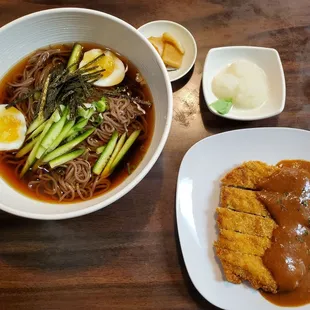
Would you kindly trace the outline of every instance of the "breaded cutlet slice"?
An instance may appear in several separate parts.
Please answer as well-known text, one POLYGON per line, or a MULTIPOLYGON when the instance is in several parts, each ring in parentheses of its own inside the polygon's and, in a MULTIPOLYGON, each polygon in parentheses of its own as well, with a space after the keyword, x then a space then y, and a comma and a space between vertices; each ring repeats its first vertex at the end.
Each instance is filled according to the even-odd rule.
POLYGON ((280 168, 276 166, 271 166, 264 163, 260 161, 248 161, 237 167, 232 170, 223 177, 221 181, 222 185, 232 186, 237 187, 249 189, 256 189, 261 180, 270 176, 274 173, 278 171, 280 168))
POLYGON ((246 234, 241 233, 229 230, 221 229, 218 240, 213 243, 218 248, 226 249, 236 251, 241 253, 254 255, 259 256, 263 256, 265 252, 271 245, 271 239, 266 237, 262 237, 246 234))
POLYGON ((215 247, 217 255, 225 267, 226 272, 230 279, 237 279, 238 276, 242 280, 246 280, 250 282, 252 286, 256 289, 262 289, 269 292, 276 293, 277 291, 277 284, 270 272, 264 265, 261 257, 252 255, 245 254, 229 250, 219 248, 215 247))
POLYGON ((235 284, 241 284, 243 280, 236 274, 233 272, 233 268, 230 267, 232 266, 224 261, 221 261, 223 270, 227 281, 228 281, 235 284))
POLYGON ((217 216, 217 221, 220 229, 233 230, 242 233, 270 238, 271 238, 273 231, 277 226, 273 219, 249 214, 235 211, 224 208, 217 208, 218 218, 217 216))
POLYGON ((271 217, 265 206, 258 199, 255 192, 250 190, 246 190, 232 187, 223 186, 221 187, 220 202, 220 207, 226 208, 247 213, 268 217, 271 217))

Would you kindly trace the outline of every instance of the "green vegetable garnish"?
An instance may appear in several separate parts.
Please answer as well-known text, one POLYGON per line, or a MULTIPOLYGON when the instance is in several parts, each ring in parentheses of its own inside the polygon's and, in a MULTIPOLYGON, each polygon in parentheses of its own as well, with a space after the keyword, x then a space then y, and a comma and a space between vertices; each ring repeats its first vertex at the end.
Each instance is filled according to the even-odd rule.
POLYGON ((85 151, 85 149, 77 149, 79 150, 75 150, 69 153, 64 154, 50 161, 49 164, 52 169, 56 167, 74 159, 82 155, 85 151))
POLYGON ((72 49, 72 50, 67 66, 67 70, 68 68, 69 72, 73 72, 77 70, 78 66, 78 63, 82 55, 82 52, 83 48, 81 44, 75 43, 72 49))
POLYGON ((99 101, 95 102, 93 102, 93 104, 96 108, 97 111, 101 113, 105 111, 107 108, 108 107, 107 98, 103 96, 99 101))
POLYGON ((102 145, 104 146, 101 146, 96 149, 96 153, 99 154, 101 154, 104 150, 106 147, 106 145, 102 145))
POLYGON ((101 154, 100 156, 93 167, 93 171, 96 175, 100 175, 103 170, 107 164, 114 150, 117 143, 118 138, 118 134, 115 130, 111 137, 104 150, 101 154))
POLYGON ((92 129, 89 129, 77 137, 69 142, 57 148, 53 151, 45 156, 42 160, 43 163, 49 162, 55 158, 56 158, 70 151, 76 146, 82 142, 89 136, 94 132, 95 128, 90 128, 92 129))
POLYGON ((214 108, 219 114, 223 115, 227 114, 230 110, 232 106, 232 99, 218 99, 218 100, 211 104, 210 106, 214 108))

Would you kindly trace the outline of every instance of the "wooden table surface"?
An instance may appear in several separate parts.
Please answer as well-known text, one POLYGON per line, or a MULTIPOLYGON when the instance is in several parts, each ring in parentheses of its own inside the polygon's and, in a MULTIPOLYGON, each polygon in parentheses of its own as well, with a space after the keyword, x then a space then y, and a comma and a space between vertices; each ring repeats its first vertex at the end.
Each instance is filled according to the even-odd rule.
POLYGON ((145 179, 131 192, 114 204, 98 212, 79 218, 61 221, 38 221, 23 219, 0 212, 0 309, 105 309, 110 310, 167 309, 217 309, 201 297, 190 281, 184 265, 176 228, 175 211, 175 194, 178 170, 184 154, 195 142, 207 136, 232 129, 267 126, 283 126, 309 129, 310 125, 310 41, 310 2, 306 0, 291 1, 287 0, 181 0, 161 0, 157 1, 141 0, 101 0, 67 0, 0 0, 0 26, 28 13, 50 8, 70 6, 95 9, 115 15, 137 27, 152 20, 167 19, 180 23, 189 29, 196 39, 198 50, 196 65, 189 75, 174 84, 174 117, 170 135, 162 155, 145 179), (256 122, 238 122, 221 119, 208 112, 201 90, 202 67, 209 48, 227 45, 255 45, 275 48, 279 51, 284 67, 287 86, 286 108, 280 116, 256 122))

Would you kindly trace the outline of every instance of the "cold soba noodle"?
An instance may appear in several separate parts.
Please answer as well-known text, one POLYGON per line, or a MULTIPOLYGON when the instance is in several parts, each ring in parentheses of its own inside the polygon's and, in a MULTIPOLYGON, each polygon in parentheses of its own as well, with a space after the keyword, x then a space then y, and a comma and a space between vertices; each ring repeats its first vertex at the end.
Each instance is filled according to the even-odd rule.
POLYGON ((26 194, 46 201, 51 199, 61 202, 90 199, 94 196, 105 192, 118 184, 133 171, 143 157, 151 140, 154 123, 154 109, 148 87, 141 75, 129 61, 121 56, 102 47, 75 44, 74 47, 61 45, 39 50, 13 68, 0 82, 0 104, 7 104, 5 111, 10 111, 12 105, 23 114, 27 128, 27 133, 21 146, 17 149, 0 150, 0 176, 11 185, 26 194))

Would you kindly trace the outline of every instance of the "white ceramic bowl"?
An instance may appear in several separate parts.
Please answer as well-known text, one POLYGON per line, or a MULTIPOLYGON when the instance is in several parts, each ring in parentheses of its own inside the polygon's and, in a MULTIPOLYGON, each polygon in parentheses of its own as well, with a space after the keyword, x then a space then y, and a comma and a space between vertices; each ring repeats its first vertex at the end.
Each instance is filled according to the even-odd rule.
POLYGON ((128 58, 140 71, 145 78, 151 90, 155 107, 155 128, 151 144, 144 158, 135 171, 121 184, 106 194, 88 201, 69 204, 51 204, 31 199, 19 193, 8 185, 0 177, 0 209, 19 216, 38 219, 64 219, 84 215, 100 209, 112 203, 127 193, 139 183, 152 167, 158 158, 164 146, 168 136, 172 119, 172 109, 173 103, 171 86, 167 72, 164 65, 159 56, 148 41, 133 27, 127 23, 113 16, 93 10, 73 8, 65 8, 63 9, 53 9, 39 12, 25 16, 6 25, 0 29, 0 53, 0 79, 15 64, 29 54, 39 48, 58 43, 78 42, 92 42, 112 48, 128 58))
POLYGON ((193 36, 186 28, 179 24, 171 21, 165 20, 159 20, 157 21, 153 21, 143 25, 138 29, 147 39, 151 36, 161 36, 165 32, 169 32, 181 43, 185 50, 181 67, 179 69, 168 72, 169 77, 171 82, 175 81, 181 78, 188 73, 193 66, 195 62, 197 54, 197 47, 196 42, 193 36))
POLYGON ((252 120, 257 120, 271 117, 280 114, 283 110, 285 105, 286 89, 284 73, 280 57, 278 53, 275 49, 269 48, 245 46, 232 46, 230 47, 226 47, 214 48, 209 51, 206 57, 203 73, 203 91, 206 102, 210 111, 215 114, 225 118, 247 121, 252 120), (238 60, 245 60, 250 61, 256 64, 264 70, 267 76, 270 91, 268 100, 260 107, 255 109, 243 110, 232 108, 227 114, 223 115, 219 114, 210 104, 217 100, 217 98, 212 91, 212 80, 223 68, 238 60))

